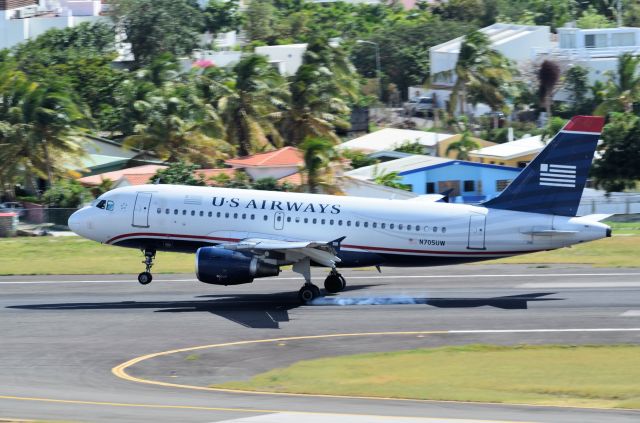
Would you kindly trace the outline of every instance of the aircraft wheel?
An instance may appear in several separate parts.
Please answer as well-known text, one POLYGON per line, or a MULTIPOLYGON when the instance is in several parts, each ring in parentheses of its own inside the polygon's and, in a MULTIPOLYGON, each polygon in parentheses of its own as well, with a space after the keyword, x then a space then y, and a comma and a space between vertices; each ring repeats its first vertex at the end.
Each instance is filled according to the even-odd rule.
POLYGON ((333 294, 339 292, 343 290, 345 285, 344 280, 340 275, 336 274, 329 274, 325 280, 324 285, 326 291, 333 294))
POLYGON ((298 294, 299 299, 303 304, 307 304, 311 302, 315 298, 320 296, 320 291, 318 287, 312 284, 308 284, 303 286, 300 290, 298 294))
POLYGON ((143 285, 147 285, 147 284, 151 283, 151 282, 153 278, 151 273, 149 272, 143 272, 138 275, 138 282, 143 285))

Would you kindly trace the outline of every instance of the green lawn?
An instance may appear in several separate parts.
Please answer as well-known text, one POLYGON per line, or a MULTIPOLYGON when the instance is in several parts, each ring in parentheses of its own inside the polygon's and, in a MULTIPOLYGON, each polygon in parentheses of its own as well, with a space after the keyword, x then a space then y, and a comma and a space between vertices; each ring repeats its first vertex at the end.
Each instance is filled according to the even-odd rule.
MULTIPOLYGON (((77 237, 34 237, 24 238, 0 238, 0 275, 35 274, 119 274, 123 273, 136 274, 144 270, 142 253, 137 250, 104 245, 77 237)), ((194 273, 194 255, 159 252, 153 269, 154 273, 194 273)))
POLYGON ((260 391, 317 394, 367 396, 420 399, 469 401, 611 408, 640 408, 640 345, 604 346, 525 346, 509 347, 486 345, 423 349, 386 353, 375 353, 302 361, 286 368, 276 369, 256 376, 249 381, 225 383, 214 387, 260 391))

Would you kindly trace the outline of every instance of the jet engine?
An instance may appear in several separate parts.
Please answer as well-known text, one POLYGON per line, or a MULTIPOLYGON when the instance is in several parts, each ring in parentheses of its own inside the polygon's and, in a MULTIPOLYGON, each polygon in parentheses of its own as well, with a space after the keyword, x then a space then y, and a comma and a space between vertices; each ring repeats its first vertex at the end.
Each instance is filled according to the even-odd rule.
POLYGON ((247 283, 251 283, 254 278, 277 276, 280 272, 279 267, 262 261, 253 255, 225 249, 218 247, 200 247, 196 253, 196 274, 199 281, 206 283, 220 285, 235 285, 247 283))

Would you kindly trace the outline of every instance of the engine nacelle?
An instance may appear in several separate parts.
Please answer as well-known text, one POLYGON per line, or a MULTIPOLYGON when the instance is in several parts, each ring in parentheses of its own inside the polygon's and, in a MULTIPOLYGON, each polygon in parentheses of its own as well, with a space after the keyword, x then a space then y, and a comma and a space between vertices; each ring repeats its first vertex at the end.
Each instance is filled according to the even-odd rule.
POLYGON ((220 285, 234 285, 248 283, 252 282, 254 278, 276 276, 281 272, 278 266, 262 262, 256 257, 252 255, 217 247, 200 247, 196 253, 196 274, 199 281, 206 283, 220 285))

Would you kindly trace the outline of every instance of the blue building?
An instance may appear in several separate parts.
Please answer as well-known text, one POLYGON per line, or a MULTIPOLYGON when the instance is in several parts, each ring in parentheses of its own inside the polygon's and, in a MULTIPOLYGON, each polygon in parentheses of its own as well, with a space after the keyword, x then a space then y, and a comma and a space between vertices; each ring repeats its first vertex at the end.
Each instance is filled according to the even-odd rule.
POLYGON ((399 173, 403 183, 411 186, 414 193, 419 194, 441 193, 452 189, 450 197, 454 202, 474 203, 492 198, 502 191, 519 173, 521 169, 503 166, 477 163, 457 160, 447 162, 405 171, 399 173))
POLYGON ((452 202, 475 203, 495 197, 499 193, 518 175, 522 169, 504 166, 463 161, 430 156, 415 155, 353 170, 345 173, 349 176, 372 181, 378 176, 394 172, 398 174, 399 182, 410 186, 412 192, 418 195, 442 193, 451 189, 450 198, 452 202))

